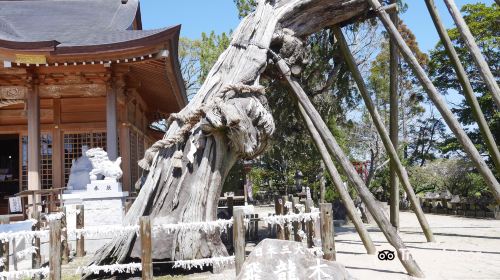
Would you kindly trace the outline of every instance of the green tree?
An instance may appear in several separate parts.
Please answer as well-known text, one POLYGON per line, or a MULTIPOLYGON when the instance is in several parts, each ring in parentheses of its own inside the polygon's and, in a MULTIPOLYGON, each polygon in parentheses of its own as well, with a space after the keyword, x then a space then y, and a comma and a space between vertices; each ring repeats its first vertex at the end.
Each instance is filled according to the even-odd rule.
MULTIPOLYGON (((500 42, 500 26, 497 21, 500 17, 500 10, 497 4, 487 5, 482 3, 464 5, 462 9, 464 18, 477 42, 483 54, 498 82, 500 82, 500 54, 499 50, 500 42)), ((487 89, 457 29, 453 28, 448 30, 448 34, 454 44, 460 59, 471 81, 472 86, 477 97, 482 110, 488 123, 496 142, 499 143, 500 139, 500 108, 496 108, 492 98, 491 94, 487 89)), ((434 81, 435 85, 443 92, 453 90, 463 95, 463 91, 443 46, 440 41, 430 53, 431 60, 429 66, 429 72, 434 81)), ((471 126, 468 130, 468 135, 478 148, 484 155, 488 154, 479 131, 472 116, 471 109, 468 103, 464 100, 456 107, 452 109, 464 126, 471 126)), ((461 148, 457 141, 454 137, 449 137, 441 148, 444 153, 461 152, 461 148)))

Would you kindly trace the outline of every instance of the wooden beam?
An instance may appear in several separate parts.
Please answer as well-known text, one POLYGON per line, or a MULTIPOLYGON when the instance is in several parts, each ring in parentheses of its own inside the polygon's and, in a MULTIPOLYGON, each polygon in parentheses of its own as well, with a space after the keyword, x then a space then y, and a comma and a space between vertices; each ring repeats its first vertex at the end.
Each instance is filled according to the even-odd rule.
POLYGON ((343 183, 340 175, 334 164, 326 147, 319 133, 308 115, 305 111, 302 105, 298 104, 299 110, 311 135, 321 157, 332 180, 333 184, 339 195, 345 207, 348 216, 353 223, 363 243, 368 254, 375 254, 376 250, 375 246, 369 234, 360 217, 357 213, 355 205, 343 183))
POLYGON ((339 43, 341 51, 351 72, 353 77, 362 96, 366 106, 372 118, 374 124, 380 136, 389 157, 394 166, 398 176, 406 192, 423 231, 429 243, 435 241, 433 234, 422 210, 420 206, 420 203, 410 183, 409 178, 405 169, 401 162, 382 121, 377 109, 374 104, 360 72, 340 28, 334 26, 333 31, 339 43))
POLYGON ((461 14, 454 1, 455 0, 444 0, 445 3, 449 11, 466 46, 469 50, 471 54, 479 72, 483 79, 487 87, 492 94, 494 100, 498 109, 500 109, 500 89, 491 71, 474 38, 461 14))
POLYGON ((500 174, 500 152, 488 125, 474 92, 466 72, 460 60, 451 40, 435 6, 434 0, 425 0, 428 9, 435 26, 437 30, 446 52, 450 59, 454 68, 455 72, 464 92, 464 96, 471 107, 474 118, 476 121, 481 132, 490 155, 496 167, 498 173, 500 174))
MULTIPOLYGON (((390 72, 390 107, 389 130, 390 138, 393 146, 396 151, 398 150, 399 116, 398 99, 399 92, 398 88, 399 78, 399 52, 397 46, 394 41, 390 38, 390 66, 389 64, 390 72)), ((398 177, 396 171, 396 165, 391 159, 389 168, 390 192, 390 220, 392 225, 397 229, 399 229, 399 205, 400 201, 398 177)), ((399 24, 399 18, 397 10, 391 14, 391 20, 397 27, 399 24)), ((391 0, 391 5, 397 5, 397 0, 391 0)))
POLYGON ((366 186, 361 178, 348 158, 341 149, 328 127, 321 118, 321 117, 295 78, 291 77, 291 72, 285 61, 279 58, 277 65, 285 78, 286 78, 293 92, 297 97, 304 110, 311 119, 318 132, 325 143, 327 148, 332 155, 342 167, 349 180, 355 187, 359 195, 368 208, 383 233, 391 245, 397 250, 400 261, 411 276, 420 277, 424 277, 424 274, 416 262, 412 258, 405 245, 387 218, 378 205, 374 197, 366 186), (408 253, 403 257, 402 252, 408 253))
POLYGON ((378 11, 378 15, 392 39, 397 43, 401 53, 409 65, 412 69, 436 107, 439 111, 451 130, 457 138, 463 149, 468 155, 492 192, 496 200, 500 203, 500 185, 486 163, 449 108, 423 69, 420 65, 410 49, 407 45, 395 26, 390 19, 388 14, 383 10, 379 10, 381 6, 378 0, 367 0, 374 10, 378 11))

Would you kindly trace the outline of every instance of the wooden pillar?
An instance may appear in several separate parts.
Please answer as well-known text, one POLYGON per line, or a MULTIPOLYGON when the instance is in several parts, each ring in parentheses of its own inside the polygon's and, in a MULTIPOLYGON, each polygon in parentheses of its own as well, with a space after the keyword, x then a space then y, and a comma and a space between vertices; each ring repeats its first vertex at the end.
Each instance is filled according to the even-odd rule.
POLYGON ((367 0, 373 10, 377 11, 378 16, 384 25, 388 33, 396 42, 401 53, 416 76, 432 101, 441 114, 450 129, 454 134, 464 150, 468 155, 492 192, 497 202, 500 202, 500 185, 486 163, 449 108, 423 69, 419 64, 416 58, 394 25, 378 0, 367 0))
MULTIPOLYGON (((32 89, 28 91, 27 104, 28 137, 28 190, 41 190, 40 163, 40 107, 39 88, 36 81, 32 88, 32 89)), ((31 212, 39 212, 38 207, 32 207, 31 212)), ((35 205, 36 201, 30 201, 31 205, 35 205)), ((39 200, 36 196, 34 200, 39 200)))
POLYGON ((153 278, 152 250, 151 233, 151 220, 149 216, 140 217, 140 229, 141 251, 142 277, 143 280, 152 280, 153 278))
MULTIPOLYGON (((33 254, 32 255, 32 269, 37 269, 41 267, 41 249, 40 251, 41 245, 40 238, 38 237, 34 237, 32 241, 32 246, 37 248, 33 254)), ((34 212, 33 215, 34 213, 33 219, 35 219, 37 223, 32 226, 32 231, 39 231, 40 229, 41 223, 40 216, 40 212, 34 212)))
POLYGON ((336 256, 334 240, 334 233, 333 218, 332 203, 320 203, 320 217, 321 231, 320 229, 321 236, 323 256, 324 260, 334 261, 336 260, 336 256))
MULTIPOLYGON (((402 240, 397 234, 396 230, 392 226, 387 218, 378 205, 375 199, 355 169, 347 156, 346 156, 320 115, 308 98, 307 95, 300 86, 296 79, 291 76, 291 71, 284 60, 276 56, 278 68, 289 84, 292 90, 307 114, 310 118, 324 142, 328 150, 342 167, 350 181, 356 189, 359 195, 368 208, 371 213, 390 244, 394 246, 396 250, 401 251, 406 250, 406 247, 402 240)), ((410 275, 416 277, 424 277, 424 274, 416 262, 412 259, 410 254, 407 258, 398 255, 400 261, 410 275)))
POLYGON ((49 222, 50 235, 49 244, 50 248, 50 252, 49 257, 50 257, 49 264, 49 268, 50 274, 49 279, 54 280, 60 280, 62 275, 61 270, 61 221, 57 219, 49 222))
POLYGON ((64 168, 63 164, 64 160, 64 153, 63 136, 60 128, 61 120, 61 99, 53 99, 54 125, 52 132, 52 164, 53 186, 54 188, 58 188, 65 187, 64 176, 64 168))
POLYGON ((233 225, 233 239, 235 259, 235 264, 236 276, 241 272, 242 267, 245 260, 245 235, 244 216, 245 216, 244 212, 244 208, 240 206, 234 208, 233 225))
POLYGON ((495 78, 492 73, 475 40, 467 25, 455 3, 454 0, 444 0, 445 3, 455 23, 465 45, 468 48, 480 74, 482 77, 487 87, 492 94, 494 100, 499 110, 500 108, 500 88, 497 83, 495 78))
MULTIPOLYGON (((390 109, 389 130, 390 138, 395 150, 398 151, 399 114, 398 101, 399 89, 398 91, 399 75, 399 54, 397 46, 392 38, 390 40, 390 109)), ((399 202, 400 200, 398 179, 396 169, 396 165, 391 159, 390 164, 390 223, 397 229, 399 229, 399 202)), ((391 13, 391 19, 395 26, 399 26, 399 20, 397 10, 391 13)), ((391 4, 396 4, 397 0, 391 0, 391 4)))
POLYGON ((115 160, 118 155, 118 146, 117 123, 117 87, 116 83, 112 83, 112 88, 108 87, 106 98, 106 114, 107 136, 107 150, 108 156, 111 160, 115 160))
POLYGON ((299 110, 319 152, 326 166, 326 168, 339 195, 346 209, 348 216, 353 223, 361 239, 368 254, 375 254, 376 250, 375 246, 368 232, 361 219, 357 213, 355 205, 343 183, 340 175, 331 158, 327 148, 324 143, 318 131, 314 125, 311 119, 304 110, 303 106, 299 104, 299 110))
POLYGON ((351 72, 359 90, 365 102, 365 104, 372 118, 372 120, 380 136, 384 146, 391 161, 396 168, 395 169, 403 187, 404 187, 418 220, 428 242, 434 242, 435 240, 432 231, 422 210, 418 199, 411 185, 406 171, 400 160, 397 152, 392 144, 389 136, 382 121, 377 109, 371 99, 370 94, 365 84, 360 71, 357 67, 355 60, 350 51, 340 28, 341 27, 335 27, 333 28, 336 38, 338 39, 341 51, 351 72))
POLYGON ((61 212, 64 214, 61 219, 61 252, 62 250, 61 255, 62 255, 61 260, 62 264, 68 264, 69 262, 69 254, 70 252, 68 244, 68 233, 67 224, 66 207, 62 207, 61 212))
MULTIPOLYGON (((287 221, 283 224, 284 230, 284 240, 290 240, 290 232, 287 221)), ((283 205, 285 206, 288 201, 288 196, 284 195, 286 196, 282 196, 283 205)), ((285 215, 289 214, 289 210, 287 207, 283 207, 283 215, 285 215)))
POLYGON ((120 155, 122 158, 122 164, 121 166, 123 171, 122 182, 123 187, 123 191, 128 191, 130 192, 135 191, 132 184, 136 184, 131 182, 131 169, 130 164, 138 164, 134 162, 131 163, 130 158, 130 144, 129 131, 130 129, 126 122, 122 122, 122 125, 120 125, 120 155))
POLYGON ((450 38, 444 25, 442 22, 433 0, 425 0, 427 7, 447 54, 451 61, 458 79, 464 92, 464 95, 471 108, 474 117, 482 134, 484 141, 487 146, 490 155, 496 167, 498 173, 500 174, 500 152, 488 125, 474 92, 469 79, 450 38))
POLYGON ((324 161, 320 161, 321 174, 320 183, 320 200, 319 198, 320 203, 325 203, 326 189, 326 179, 324 175, 325 168, 325 164, 324 161))

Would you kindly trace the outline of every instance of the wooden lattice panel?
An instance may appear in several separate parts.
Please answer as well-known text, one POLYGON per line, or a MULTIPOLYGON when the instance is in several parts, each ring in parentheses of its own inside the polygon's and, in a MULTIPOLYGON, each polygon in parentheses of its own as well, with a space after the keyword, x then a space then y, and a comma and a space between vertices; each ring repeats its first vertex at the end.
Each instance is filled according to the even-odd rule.
POLYGON ((78 158, 82 156, 82 147, 86 146, 90 149, 100 147, 106 149, 106 132, 89 132, 87 133, 64 133, 64 173, 65 185, 67 184, 69 177, 73 160, 78 158))
MULTIPOLYGON (((48 189, 52 188, 53 180, 53 167, 52 156, 53 152, 52 147, 52 135, 49 133, 42 133, 40 136, 40 166, 41 188, 44 189, 48 189)), ((21 184, 22 190, 28 190, 28 174, 27 170, 28 164, 28 136, 24 135, 21 138, 21 180, 21 184)))

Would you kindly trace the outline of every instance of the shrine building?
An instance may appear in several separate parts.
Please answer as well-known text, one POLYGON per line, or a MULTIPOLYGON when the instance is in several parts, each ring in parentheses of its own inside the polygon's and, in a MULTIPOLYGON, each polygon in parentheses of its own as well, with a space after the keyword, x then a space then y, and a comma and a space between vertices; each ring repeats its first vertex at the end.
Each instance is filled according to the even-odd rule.
POLYGON ((188 103, 178 61, 178 43, 180 26, 151 30, 142 30, 139 0, 0 0, 0 215, 8 212, 8 197, 23 190, 38 190, 65 187, 69 176, 72 160, 80 157, 82 146, 105 148, 111 160, 121 156, 123 173, 122 181, 123 191, 130 191, 141 174, 137 162, 152 143, 164 135, 150 128, 150 124, 180 110, 188 103))

